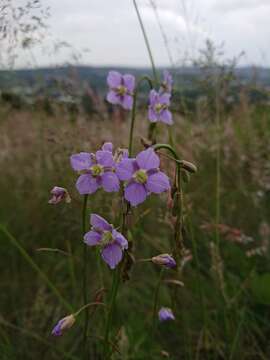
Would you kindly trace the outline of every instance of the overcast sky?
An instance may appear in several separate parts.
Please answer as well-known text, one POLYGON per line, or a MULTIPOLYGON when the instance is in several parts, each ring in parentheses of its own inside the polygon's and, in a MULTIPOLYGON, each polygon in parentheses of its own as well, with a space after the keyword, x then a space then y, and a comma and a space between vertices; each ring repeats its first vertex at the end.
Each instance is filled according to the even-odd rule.
MULTIPOLYGON (((270 12, 270 0, 155 0, 157 11, 164 33, 168 40, 169 49, 174 63, 179 64, 189 57, 194 57, 203 44, 206 38, 210 38, 217 44, 224 43, 225 58, 230 58, 245 50, 245 55, 242 59, 242 64, 251 64, 270 65, 270 28, 269 24, 270 12)), ((52 43, 52 39, 68 42, 77 50, 82 52, 81 63, 93 65, 116 65, 141 66, 150 65, 142 35, 133 5, 133 0, 43 0, 44 4, 51 8, 50 29, 52 37, 43 44, 48 48, 52 43)), ((170 64, 169 55, 164 43, 155 13, 148 0, 137 0, 150 41, 156 64, 168 66, 170 64)), ((69 52, 63 51, 50 57, 35 49, 34 52, 38 65, 44 65, 62 63, 69 60, 69 52)), ((25 65, 26 57, 22 56, 19 65, 25 65)))

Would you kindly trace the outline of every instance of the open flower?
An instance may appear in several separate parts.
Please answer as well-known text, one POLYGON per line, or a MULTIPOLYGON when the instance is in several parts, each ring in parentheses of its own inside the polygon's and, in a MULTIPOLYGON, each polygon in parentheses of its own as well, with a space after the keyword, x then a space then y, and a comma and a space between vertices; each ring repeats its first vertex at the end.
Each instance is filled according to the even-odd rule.
POLYGON ((72 314, 70 315, 69 315, 60 320, 53 329, 52 331, 52 335, 57 336, 61 336, 63 333, 65 331, 72 327, 76 320, 74 315, 72 314))
POLYGON ((56 204, 60 203, 60 202, 65 200, 66 203, 70 203, 71 202, 71 198, 67 190, 67 189, 60 187, 56 186, 55 185, 51 191, 52 196, 50 200, 47 202, 50 204, 56 204))
POLYGON ((163 80, 161 84, 160 91, 158 92, 163 93, 169 93, 169 95, 172 91, 172 87, 173 81, 171 74, 166 70, 164 70, 163 75, 163 80))
POLYGON ((126 200, 130 202, 133 207, 143 202, 149 194, 154 193, 159 194, 166 191, 170 188, 170 184, 169 179, 165 173, 161 172, 159 168, 160 160, 152 148, 149 148, 139 153, 135 159, 125 158, 117 165, 116 172, 120 180, 127 181, 124 194, 126 200))
POLYGON ((168 108, 170 104, 170 93, 159 93, 155 90, 154 89, 150 91, 149 100, 148 115, 148 119, 152 122, 162 122, 168 125, 172 125, 173 124, 172 115, 168 108))
POLYGON ((156 256, 151 259, 153 263, 159 265, 164 266, 168 268, 172 268, 176 267, 176 262, 173 257, 168 254, 161 254, 157 256, 156 256))
POLYGON ((100 216, 96 214, 91 214, 90 218, 91 230, 84 235, 84 241, 87 245, 92 246, 99 246, 101 249, 101 254, 104 261, 108 264, 111 269, 114 269, 121 260, 123 255, 123 251, 128 248, 128 242, 124 236, 116 230, 114 229, 112 225, 108 223, 105 219, 100 216))
POLYGON ((76 183, 76 186, 80 194, 91 194, 95 192, 101 187, 107 192, 115 192, 119 190, 119 180, 115 173, 115 161, 114 163, 112 152, 107 150, 98 150, 96 154, 84 152, 72 155, 70 159, 72 168, 77 171, 81 174, 76 183))
POLYGON ((162 307, 159 311, 158 316, 160 321, 162 322, 166 321, 175 320, 175 317, 171 309, 166 307, 162 307))
POLYGON ((107 95, 107 101, 113 104, 117 104, 121 105, 124 109, 129 110, 133 107, 133 93, 135 86, 135 79, 133 75, 127 74, 123 75, 118 72, 114 71, 110 71, 107 78, 107 83, 109 87, 109 91, 107 95))

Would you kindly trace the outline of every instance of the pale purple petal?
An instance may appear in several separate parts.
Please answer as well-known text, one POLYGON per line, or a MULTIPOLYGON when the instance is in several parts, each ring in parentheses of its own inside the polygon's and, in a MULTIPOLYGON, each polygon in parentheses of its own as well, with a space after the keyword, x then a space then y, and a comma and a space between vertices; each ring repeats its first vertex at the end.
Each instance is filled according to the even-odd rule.
POLYGON ((170 105, 170 99, 171 95, 168 93, 164 93, 161 95, 159 95, 159 103, 167 105, 167 106, 170 105))
POLYGON ((173 313, 171 309, 170 308, 166 308, 164 307, 160 309, 158 314, 159 318, 159 319, 162 323, 164 321, 175 320, 174 314, 173 313))
POLYGON ((104 151, 108 151, 112 152, 113 150, 113 144, 110 142, 105 142, 102 147, 103 152, 104 151))
POLYGON ((75 154, 70 157, 70 160, 72 168, 76 171, 79 171, 86 170, 90 168, 92 164, 91 158, 91 154, 86 152, 80 152, 82 153, 75 154))
POLYGON ((110 90, 108 93, 106 98, 108 102, 110 102, 112 104, 118 104, 122 101, 121 100, 120 98, 114 90, 110 90))
POLYGON ((116 88, 121 85, 122 81, 122 75, 118 72, 114 71, 110 71, 108 74, 107 79, 107 84, 112 88, 116 88))
POLYGON ((111 152, 109 151, 100 150, 96 152, 96 157, 97 163, 103 166, 110 167, 112 167, 114 165, 113 156, 111 152))
POLYGON ((157 92, 153 89, 152 89, 149 94, 149 99, 151 106, 154 106, 157 102, 158 104, 158 99, 159 97, 157 92))
POLYGON ((91 214, 90 219, 90 223, 95 229, 103 231, 111 231, 112 229, 112 225, 109 224, 105 219, 100 216, 96 214, 91 214))
POLYGON ((159 172, 149 175, 148 179, 146 183, 146 187, 149 192, 152 192, 157 194, 161 193, 170 189, 170 184, 168 176, 164 173, 160 171, 159 172))
POLYGON ((135 78, 134 76, 129 74, 125 74, 124 76, 123 74, 123 79, 124 85, 128 90, 131 94, 134 90, 135 86, 135 78))
POLYGON ((137 156, 136 159, 136 161, 139 167, 146 170, 155 169, 159 167, 160 163, 159 157, 157 156, 155 152, 152 148, 149 148, 145 150, 140 152, 137 156))
POLYGON ((92 246, 98 245, 102 238, 102 235, 99 233, 95 231, 92 230, 88 232, 84 235, 84 241, 87 245, 92 246))
POLYGON ((127 249, 128 247, 128 242, 126 238, 120 233, 114 229, 112 232, 113 237, 116 242, 120 245, 122 249, 127 249))
POLYGON ((132 206, 136 206, 141 203, 145 200, 147 196, 147 192, 144 186, 143 185, 138 183, 132 182, 126 186, 124 195, 126 200, 130 202, 132 206))
POLYGON ((167 109, 163 110, 160 114, 160 120, 164 123, 170 125, 174 124, 173 123, 172 117, 172 113, 167 109))
POLYGON ((89 174, 82 174, 78 179, 76 183, 76 187, 79 192, 81 195, 86 194, 91 194, 95 192, 99 187, 99 186, 96 179, 94 178, 89 174))
POLYGON ((119 185, 119 180, 116 174, 112 172, 106 172, 101 176, 102 180, 102 185, 105 191, 108 192, 115 192, 119 191, 120 183, 119 185))
POLYGON ((132 109, 133 103, 133 96, 126 94, 128 95, 124 95, 122 100, 121 101, 121 105, 122 105, 124 109, 128 110, 132 109))
POLYGON ((134 159, 132 159, 124 158, 116 167, 116 173, 119 179, 122 181, 130 180, 131 179, 134 172, 135 172, 134 163, 134 159))
POLYGON ((116 243, 112 243, 104 247, 102 251, 102 257, 104 261, 108 264, 111 269, 114 269, 121 260, 122 258, 122 250, 120 246, 116 243))
POLYGON ((148 112, 148 119, 152 122, 157 122, 158 118, 157 114, 153 109, 152 107, 149 107, 148 112))

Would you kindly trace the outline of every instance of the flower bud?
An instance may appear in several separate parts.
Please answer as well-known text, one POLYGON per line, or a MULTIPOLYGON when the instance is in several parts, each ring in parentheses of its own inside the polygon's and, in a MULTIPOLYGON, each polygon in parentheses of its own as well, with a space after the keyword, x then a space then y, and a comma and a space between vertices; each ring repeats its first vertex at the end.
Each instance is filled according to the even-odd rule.
POLYGON ((183 160, 181 160, 180 163, 181 167, 187 171, 191 173, 195 173, 197 172, 197 168, 193 163, 183 160))
POLYGON ((171 309, 170 308, 162 307, 159 311, 158 316, 160 321, 162 322, 171 320, 175 320, 175 317, 171 309))
POLYGON ((72 327, 76 320, 74 315, 72 314, 65 317, 59 321, 58 322, 54 328, 53 327, 52 334, 54 336, 61 336, 63 333, 65 331, 72 327))
POLYGON ((168 268, 172 268, 176 267, 176 263, 174 259, 168 254, 161 254, 159 255, 151 258, 152 262, 158 265, 164 266, 168 268))
POLYGON ((47 202, 50 204, 57 204, 64 200, 67 202, 65 203, 69 203, 71 202, 71 198, 67 190, 67 189, 60 187, 56 186, 51 190, 52 198, 47 202))

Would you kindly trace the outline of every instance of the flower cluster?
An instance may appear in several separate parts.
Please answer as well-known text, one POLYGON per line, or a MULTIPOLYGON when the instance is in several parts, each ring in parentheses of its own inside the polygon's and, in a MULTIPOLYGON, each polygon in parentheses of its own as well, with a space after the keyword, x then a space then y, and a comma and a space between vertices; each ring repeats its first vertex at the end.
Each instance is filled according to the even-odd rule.
POLYGON ((99 246, 101 249, 101 254, 104 261, 108 264, 111 269, 114 269, 121 260, 123 255, 123 251, 128 248, 128 242, 126 239, 121 233, 114 229, 112 225, 108 223, 105 219, 100 216, 96 214, 91 214, 90 219, 91 230, 84 235, 84 242, 89 246, 99 246))
POLYGON ((96 154, 83 152, 71 156, 71 164, 73 168, 81 174, 77 181, 76 186, 80 194, 91 194, 97 191, 97 189, 102 188, 107 192, 119 191, 120 181, 124 181, 125 190, 124 194, 125 198, 132 206, 136 206, 141 203, 152 193, 159 194, 170 189, 170 184, 169 179, 166 174, 159 170, 160 161, 158 156, 152 148, 142 151, 134 158, 129 158, 126 150, 118 150, 113 157, 113 147, 111 143, 105 143, 101 150, 97 151, 96 154))

